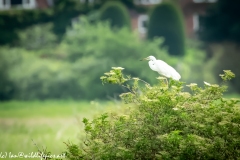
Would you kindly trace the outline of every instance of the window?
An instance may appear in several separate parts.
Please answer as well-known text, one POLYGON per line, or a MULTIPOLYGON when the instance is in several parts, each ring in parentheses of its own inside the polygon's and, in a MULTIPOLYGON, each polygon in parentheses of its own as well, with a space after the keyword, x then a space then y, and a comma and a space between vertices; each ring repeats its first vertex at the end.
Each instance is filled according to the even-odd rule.
POLYGON ((23 8, 32 9, 30 8, 35 8, 36 6, 36 4, 35 0, 22 0, 22 4, 23 8))
POLYGON ((193 2, 198 3, 206 3, 206 2, 210 3, 214 3, 218 0, 193 0, 193 2))
POLYGON ((53 6, 54 4, 53 0, 47 0, 47 2, 49 6, 53 6))
POLYGON ((199 15, 198 14, 194 14, 193 17, 193 29, 196 33, 199 29, 199 15))
POLYGON ((36 8, 36 0, 0 0, 0 9, 4 9, 17 8, 25 8, 27 9, 36 8))
POLYGON ((0 10, 3 9, 9 9, 11 5, 10 0, 0 0, 0 10))
POLYGON ((138 18, 138 30, 141 34, 145 34, 147 31, 148 16, 146 15, 140 15, 138 18))
POLYGON ((11 0, 11 5, 21 5, 23 0, 11 0))
POLYGON ((204 0, 193 0, 193 2, 198 3, 202 3, 206 1, 204 0))
POLYGON ((137 4, 146 5, 157 4, 162 2, 162 0, 134 0, 134 3, 137 4))
POLYGON ((217 2, 217 0, 208 0, 209 3, 213 3, 217 2))
MULTIPOLYGON (((80 3, 85 3, 87 0, 81 0, 80 1, 80 3)), ((88 0, 89 4, 90 3, 92 3, 96 0, 88 0)))

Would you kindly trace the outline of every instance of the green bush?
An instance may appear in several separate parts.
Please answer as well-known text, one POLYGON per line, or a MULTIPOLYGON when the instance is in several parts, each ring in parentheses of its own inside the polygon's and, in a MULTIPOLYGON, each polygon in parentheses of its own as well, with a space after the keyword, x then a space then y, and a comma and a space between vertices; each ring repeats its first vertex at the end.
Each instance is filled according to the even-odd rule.
POLYGON ((181 75, 182 79, 181 80, 187 83, 196 83, 200 85, 201 86, 203 86, 203 81, 208 81, 212 82, 209 77, 211 77, 213 73, 205 68, 206 60, 206 52, 200 49, 199 50, 200 44, 197 42, 191 42, 193 41, 192 39, 190 43, 187 44, 185 54, 181 59, 177 66, 180 71, 181 71, 181 75))
POLYGON ((19 41, 18 38, 18 31, 25 29, 33 25, 50 22, 54 24, 53 27, 53 31, 57 36, 60 41, 61 38, 65 32, 67 27, 71 24, 71 20, 77 16, 78 16, 83 13, 87 13, 88 12, 90 8, 87 8, 82 5, 79 1, 73 0, 63 1, 58 0, 54 1, 54 6, 50 7, 46 9, 35 9, 31 10, 21 9, 14 9, 3 11, 0 12, 0 45, 12 44, 10 45, 12 45, 19 41))
POLYGON ((0 53, 0 57, 3 59, 0 59, 1 78, 0 81, 2 85, 3 89, 1 95, 1 100, 8 99, 15 99, 28 100, 37 99, 74 98, 81 99, 81 89, 78 84, 79 78, 72 68, 71 64, 67 62, 57 61, 59 60, 46 59, 39 57, 32 53, 23 49, 17 48, 9 49, 11 48, 1 48, 0 53))
POLYGON ((41 23, 50 22, 48 21, 52 20, 53 12, 52 12, 49 10, 10 10, 6 11, 1 11, 0 14, 0 29, 1 27, 0 34, 1 34, 0 41, 0 45, 11 44, 15 44, 18 40, 18 31, 26 28, 34 24, 41 23))
MULTIPOLYGON (((15 87, 14 83, 10 77, 10 74, 11 68, 18 64, 18 57, 13 57, 6 52, 3 51, 3 47, 0 51, 0 100, 8 100, 12 98, 13 98, 15 89, 15 87)), ((6 50, 5 47, 4 50, 6 50)))
POLYGON ((72 28, 69 28, 60 45, 55 45, 54 37, 49 30, 51 25, 43 26, 34 26, 21 33, 23 35, 22 48, 0 48, 0 67, 1 77, 0 81, 2 85, 1 96, 10 99, 18 98, 19 99, 40 99, 63 98, 86 99, 105 99, 111 97, 115 97, 125 89, 110 85, 102 86, 99 77, 104 72, 111 66, 122 66, 128 69, 127 74, 140 77, 152 84, 158 82, 155 78, 159 74, 150 70, 147 62, 138 61, 150 55, 165 61, 176 69, 182 76, 184 81, 191 82, 201 82, 205 79, 198 70, 202 70, 204 56, 202 51, 194 48, 187 48, 187 54, 181 58, 177 58, 173 56, 169 56, 165 49, 159 49, 159 45, 162 43, 162 39, 155 39, 154 41, 140 40, 138 35, 126 28, 116 29, 112 30, 108 22, 101 22, 91 23, 82 17, 79 21, 73 24, 72 28), (46 35, 39 30, 40 27, 46 31, 46 35), (39 36, 43 36, 44 41, 38 41, 39 36), (34 48, 34 52, 29 50, 34 48), (90 88, 94 88, 94 93, 90 88))
POLYGON ((84 97, 88 98, 106 98, 107 96, 111 96, 121 93, 123 89, 117 87, 111 86, 107 86, 107 90, 102 86, 99 80, 99 76, 104 72, 111 66, 117 66, 121 64, 124 68, 125 67, 129 68, 128 73, 135 76, 139 76, 143 79, 147 80, 151 82, 157 81, 153 77, 158 75, 157 73, 151 72, 148 66, 147 62, 142 62, 138 60, 153 54, 172 65, 176 64, 178 60, 176 58, 168 56, 165 50, 160 50, 158 46, 160 45, 161 41, 159 38, 152 42, 140 40, 137 34, 132 33, 131 31, 126 28, 122 28, 117 30, 112 30, 108 23, 99 22, 94 24, 89 23, 86 19, 81 19, 80 22, 73 25, 73 28, 69 29, 56 55, 64 57, 70 61, 74 67, 76 72, 81 78, 80 84, 84 90, 84 97), (89 88, 94 88, 96 92, 89 91, 89 88))
POLYGON ((100 20, 106 21, 107 19, 110 23, 110 24, 113 28, 115 27, 119 28, 124 27, 124 26, 129 28, 129 30, 131 25, 130 23, 130 19, 129 14, 126 7, 120 2, 114 1, 108 1, 110 2, 106 2, 106 4, 101 8, 100 15, 100 20))
MULTIPOLYGON (((205 69, 205 70, 210 72, 208 73, 213 73, 213 75, 217 75, 221 73, 221 69, 222 70, 225 68, 231 70, 236 74, 236 78, 229 82, 229 91, 231 92, 235 92, 240 93, 240 69, 239 71, 240 65, 239 61, 240 57, 239 51, 240 47, 239 48, 238 44, 226 42, 221 42, 223 43, 215 44, 210 44, 209 46, 210 50, 213 54, 211 58, 207 61, 205 69)), ((212 82, 220 82, 221 80, 220 78, 216 76, 212 76, 212 82)))
POLYGON ((153 39, 156 37, 164 37, 164 41, 163 46, 167 47, 168 48, 168 52, 172 55, 184 55, 185 51, 185 40, 184 23, 183 16, 180 10, 179 10, 175 4, 169 2, 165 2, 156 6, 152 11, 150 15, 150 18, 148 28, 148 37, 149 39, 153 39))
MULTIPOLYGON (((124 28, 113 31, 108 23, 104 23, 100 22, 95 24, 91 24, 86 20, 82 20, 78 23, 75 23, 68 31, 62 42, 59 46, 53 46, 53 42, 49 47, 48 43, 44 45, 45 49, 31 51, 20 48, 0 48, 0 55, 5 57, 0 59, 0 63, 4 65, 1 69, 2 73, 0 82, 3 84, 2 96, 6 95, 10 98, 23 99, 41 99, 62 98, 91 99, 112 97, 123 91, 117 87, 108 86, 109 90, 105 90, 98 77, 111 66, 120 64, 130 68, 129 74, 136 75, 140 75, 145 79, 151 80, 150 75, 154 76, 153 72, 149 73, 148 64, 138 61, 152 53, 160 54, 163 60, 170 59, 164 51, 161 52, 158 48, 160 41, 156 41, 152 43, 140 41, 137 35, 131 33, 128 29, 124 28), (93 92, 88 88, 95 88, 93 92), (16 59, 16 62, 10 62, 16 59), (132 61, 136 61, 133 65, 132 61), (5 65, 9 65, 8 69, 5 65), (9 85, 4 84, 9 83, 9 85)), ((38 36, 32 39, 36 39, 36 46, 28 46, 28 41, 30 45, 33 41, 24 37, 31 35, 33 29, 38 32, 39 36, 43 34, 37 30, 42 26, 36 26, 22 33, 24 35, 22 44, 25 48, 30 49, 41 47, 38 41, 38 36)), ((43 35, 48 40, 49 35, 43 35)))
MULTIPOLYGON (((123 89, 116 87, 108 86, 108 90, 104 89, 99 80, 99 76, 111 66, 116 66, 120 64, 125 67, 129 67, 129 74, 138 75, 147 80, 153 83, 154 72, 149 72, 148 64, 138 60, 153 54, 161 56, 161 59, 166 60, 172 64, 175 64, 177 60, 168 56, 164 50, 159 50, 158 46, 161 42, 157 40, 151 43, 139 40, 138 36, 125 28, 113 31, 108 23, 98 23, 92 24, 87 21, 82 19, 79 23, 75 23, 68 31, 60 45, 56 46, 45 44, 43 49, 31 51, 20 48, 0 48, 0 55, 4 57, 0 59, 1 64, 4 65, 1 69, 2 77, 1 81, 3 85, 2 96, 6 95, 10 98, 25 99, 73 98, 83 99, 91 99, 112 97, 122 92, 123 89), (94 92, 88 89, 94 87, 94 92), (5 68, 5 65, 10 66, 5 68), (4 85, 8 83, 10 85, 4 85), (134 61, 137 63, 132 63, 134 61)), ((37 30, 42 26, 36 26, 22 33, 25 37, 31 35, 31 30, 37 31, 38 35, 43 34, 37 30)), ((28 38, 23 38, 24 47, 28 49, 33 48, 33 46, 28 46, 28 38)), ((41 47, 38 41, 38 36, 34 38, 36 41, 34 48, 41 47)), ((49 35, 42 35, 49 41, 49 35)), ((34 41, 29 39, 29 44, 34 41)))
POLYGON ((49 24, 42 24, 34 25, 26 29, 19 32, 18 35, 19 39, 19 43, 18 45, 28 50, 33 50, 48 49, 56 46, 57 40, 57 36, 52 32, 53 24, 51 23, 47 23, 49 24))
MULTIPOLYGON (((72 160, 81 159, 207 159, 216 159, 220 160, 233 159, 238 159, 240 156, 240 141, 239 137, 240 133, 240 112, 238 104, 239 100, 222 98, 222 93, 226 90, 226 86, 221 86, 205 82, 204 88, 200 88, 195 84, 186 85, 191 89, 191 93, 182 91, 183 83, 171 80, 167 86, 162 77, 157 78, 159 81, 157 85, 153 86, 138 78, 131 78, 123 76, 121 67, 116 67, 101 77, 103 83, 119 84, 128 88, 129 92, 120 95, 124 102, 132 104, 130 109, 127 113, 120 115, 106 113, 90 121, 84 117, 83 121, 86 133, 79 146, 71 143, 67 143, 67 158, 72 160), (140 82, 145 85, 140 87, 140 82)), ((235 76, 231 71, 225 71, 221 77, 225 82, 235 76)))

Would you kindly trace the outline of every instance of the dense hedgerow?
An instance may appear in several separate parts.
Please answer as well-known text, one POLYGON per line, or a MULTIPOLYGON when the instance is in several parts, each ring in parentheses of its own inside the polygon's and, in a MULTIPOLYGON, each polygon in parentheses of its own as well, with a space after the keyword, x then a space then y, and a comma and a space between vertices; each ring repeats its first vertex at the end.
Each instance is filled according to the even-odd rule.
POLYGON ((185 40, 184 21, 182 13, 174 4, 169 2, 165 2, 165 3, 160 4, 155 7, 150 15, 150 18, 148 28, 148 37, 149 39, 153 39, 156 37, 164 37, 165 41, 164 40, 163 46, 164 46, 168 48, 168 52, 172 55, 184 55, 185 51, 185 40))
MULTIPOLYGON (((236 159, 240 158, 240 141, 239 137, 240 133, 240 112, 238 104, 239 100, 222 98, 223 93, 228 88, 224 85, 210 84, 205 82, 204 88, 197 87, 199 86, 193 83, 187 86, 191 89, 191 93, 183 91, 183 82, 170 80, 167 86, 163 77, 159 77, 159 84, 153 86, 138 78, 125 77, 122 73, 122 67, 112 68, 112 70, 101 77, 103 83, 117 84, 128 88, 129 92, 120 95, 124 102, 134 104, 126 115, 119 115, 106 113, 90 121, 85 118, 83 119, 86 135, 81 144, 77 145, 71 143, 67 144, 68 150, 66 153, 68 159, 74 160, 79 159, 175 159, 215 159, 219 160, 236 159)), ((224 75, 220 75, 224 81, 231 79, 235 75, 230 71, 224 71, 224 75)))

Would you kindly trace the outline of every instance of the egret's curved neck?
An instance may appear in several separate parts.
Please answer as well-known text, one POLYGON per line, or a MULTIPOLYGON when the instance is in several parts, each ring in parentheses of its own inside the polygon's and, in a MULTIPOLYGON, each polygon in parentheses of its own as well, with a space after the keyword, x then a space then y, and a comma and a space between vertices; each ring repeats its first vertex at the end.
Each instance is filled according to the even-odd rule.
POLYGON ((149 62, 153 62, 151 63, 156 64, 156 58, 154 57, 152 57, 149 62))
POLYGON ((147 63, 149 63, 149 66, 152 70, 157 71, 157 67, 155 61, 157 60, 151 60, 147 63))

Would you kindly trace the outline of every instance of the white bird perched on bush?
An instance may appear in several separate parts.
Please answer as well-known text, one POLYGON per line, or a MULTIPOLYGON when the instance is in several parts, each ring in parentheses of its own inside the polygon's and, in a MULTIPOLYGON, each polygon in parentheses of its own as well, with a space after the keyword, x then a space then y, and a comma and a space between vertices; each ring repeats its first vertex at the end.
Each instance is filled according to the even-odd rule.
POLYGON ((181 77, 179 73, 172 67, 165 62, 161 60, 155 60, 157 59, 153 56, 149 56, 149 57, 142 59, 145 60, 149 60, 149 66, 152 70, 157 72, 162 75, 168 78, 172 78, 174 80, 179 80, 181 77))

